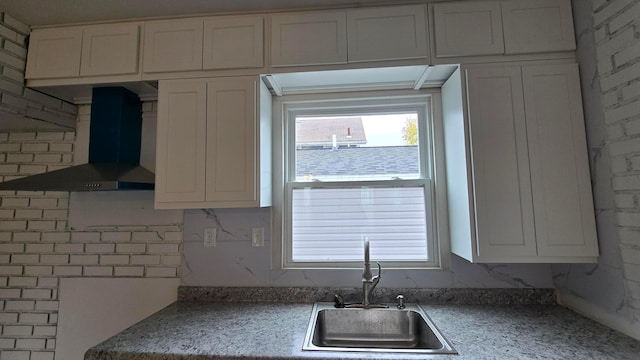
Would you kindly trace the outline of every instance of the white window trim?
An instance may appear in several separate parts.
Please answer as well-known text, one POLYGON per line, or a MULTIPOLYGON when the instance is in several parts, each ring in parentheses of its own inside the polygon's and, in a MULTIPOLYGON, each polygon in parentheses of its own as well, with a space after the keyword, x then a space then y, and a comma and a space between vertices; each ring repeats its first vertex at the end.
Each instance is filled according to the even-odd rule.
POLYGON ((431 201, 435 216, 427 219, 427 227, 433 232, 429 250, 432 255, 432 262, 383 262, 385 269, 445 269, 449 268, 450 251, 444 158, 444 141, 441 106, 441 100, 439 88, 415 91, 381 91, 348 93, 344 100, 336 98, 337 94, 292 95, 275 98, 273 106, 273 190, 272 227, 272 269, 341 269, 362 268, 361 262, 311 263, 293 263, 287 261, 285 241, 285 230, 289 228, 285 216, 285 168, 286 150, 286 131, 291 131, 287 127, 286 117, 295 114, 315 115, 308 105, 316 102, 323 115, 328 114, 327 107, 333 107, 339 115, 345 114, 337 109, 347 101, 352 109, 355 101, 363 107, 374 105, 392 110, 407 105, 426 107, 429 112, 428 132, 431 141, 421 142, 420 146, 431 145, 426 149, 421 149, 434 162, 430 164, 422 164, 421 169, 426 169, 429 173, 423 174, 427 179, 425 201, 431 201))

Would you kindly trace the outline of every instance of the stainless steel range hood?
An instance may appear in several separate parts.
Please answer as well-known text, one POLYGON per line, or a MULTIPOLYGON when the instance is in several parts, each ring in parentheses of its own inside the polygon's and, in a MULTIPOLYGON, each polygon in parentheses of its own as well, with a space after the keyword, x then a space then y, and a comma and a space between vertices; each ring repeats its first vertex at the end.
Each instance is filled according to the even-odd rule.
POLYGON ((122 87, 93 88, 89 145, 89 163, 0 183, 0 190, 55 191, 93 191, 116 190, 150 190, 154 188, 155 175, 139 165, 141 141, 141 129, 142 125, 141 102, 136 94, 122 87))

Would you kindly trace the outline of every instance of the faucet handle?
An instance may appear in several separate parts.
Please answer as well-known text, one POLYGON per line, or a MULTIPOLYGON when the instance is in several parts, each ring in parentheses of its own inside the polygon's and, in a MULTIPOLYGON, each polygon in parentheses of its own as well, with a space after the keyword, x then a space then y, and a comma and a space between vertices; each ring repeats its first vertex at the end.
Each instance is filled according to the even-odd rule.
POLYGON ((372 290, 378 284, 381 278, 381 266, 379 262, 376 262, 378 267, 378 273, 374 276, 371 277, 371 281, 373 282, 373 286, 372 290))
POLYGON ((401 294, 396 297, 397 303, 397 308, 401 310, 405 308, 406 307, 404 301, 404 296, 401 294))

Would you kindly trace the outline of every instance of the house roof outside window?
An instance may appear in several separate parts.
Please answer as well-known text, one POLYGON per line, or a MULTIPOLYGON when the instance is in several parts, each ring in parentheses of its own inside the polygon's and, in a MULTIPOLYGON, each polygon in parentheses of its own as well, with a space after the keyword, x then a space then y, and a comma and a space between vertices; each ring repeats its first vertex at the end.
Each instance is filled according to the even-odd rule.
POLYGON ((324 176, 363 175, 388 175, 419 174, 419 153, 418 146, 357 147, 330 149, 301 149, 296 151, 296 177, 317 178, 324 176))
POLYGON ((296 149, 303 149, 343 147, 361 146, 367 143, 366 135, 361 117, 332 117, 322 118, 314 117, 312 118, 297 118, 295 126, 296 130, 296 149))

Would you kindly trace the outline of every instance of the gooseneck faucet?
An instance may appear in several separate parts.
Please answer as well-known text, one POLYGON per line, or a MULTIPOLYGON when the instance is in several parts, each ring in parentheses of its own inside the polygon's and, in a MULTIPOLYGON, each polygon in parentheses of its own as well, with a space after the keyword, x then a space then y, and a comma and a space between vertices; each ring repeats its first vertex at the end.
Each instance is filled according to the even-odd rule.
POLYGON ((372 304, 372 295, 373 291, 379 282, 381 277, 381 265, 377 262, 378 269, 378 273, 374 276, 371 271, 369 244, 369 240, 365 237, 364 244, 364 268, 362 276, 362 280, 363 298, 362 303, 345 303, 342 297, 338 294, 334 295, 335 307, 338 308, 362 308, 366 309, 375 308, 388 308, 388 305, 384 304, 372 304))
POLYGON ((378 274, 374 276, 371 271, 370 258, 370 253, 369 240, 365 238, 364 243, 364 269, 362 277, 363 291, 363 300, 362 304, 365 308, 371 306, 372 293, 375 288, 379 282, 381 277, 381 265, 377 262, 378 270, 378 274))

